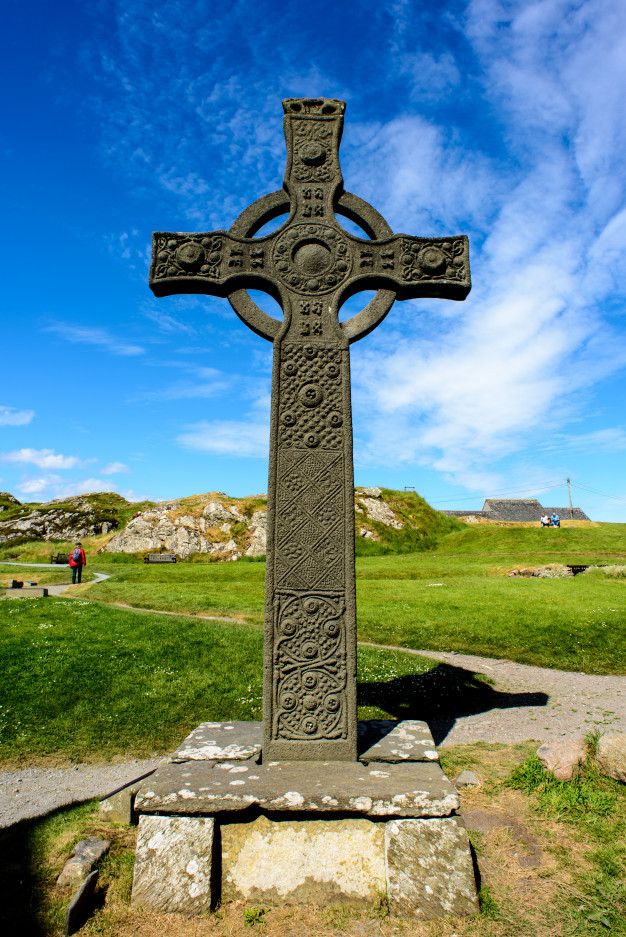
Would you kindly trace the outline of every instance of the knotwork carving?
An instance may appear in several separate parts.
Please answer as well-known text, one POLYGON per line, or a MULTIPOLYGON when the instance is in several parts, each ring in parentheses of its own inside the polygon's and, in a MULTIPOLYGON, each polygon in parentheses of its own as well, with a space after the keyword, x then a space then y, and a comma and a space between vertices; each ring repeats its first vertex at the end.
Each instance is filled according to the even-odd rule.
POLYGON ((223 241, 221 237, 199 237, 195 238, 188 235, 182 235, 178 238, 158 237, 156 244, 156 263, 153 275, 156 279, 175 276, 180 277, 198 272, 206 276, 217 279, 220 275, 220 265, 222 258, 223 241))
POLYGON ((334 163, 332 147, 332 130, 330 126, 316 121, 302 120, 297 122, 294 131, 295 155, 293 174, 295 179, 301 182, 327 182, 333 179, 336 173, 336 167, 334 163))
POLYGON ((310 451, 300 450, 280 450, 278 461, 278 486, 275 569, 277 585, 291 589, 332 588, 343 588, 345 578, 343 544, 344 506, 344 453, 320 450, 310 451))
POLYGON ((443 279, 464 281, 468 276, 469 272, 466 268, 464 257, 466 249, 466 243, 462 237, 451 240, 439 240, 428 243, 406 239, 401 239, 401 253, 400 260, 402 267, 402 278, 407 281, 432 280, 443 279))
POLYGON ((346 279, 351 265, 347 241, 338 230, 325 225, 304 223, 291 227, 278 239, 274 247, 273 258, 277 272, 285 284, 295 291, 302 294, 323 293, 335 289, 346 279))
POLYGON ((276 676, 273 737, 288 739, 345 738, 347 734, 346 716, 343 700, 347 679, 343 594, 302 594, 278 593, 273 657, 276 676))

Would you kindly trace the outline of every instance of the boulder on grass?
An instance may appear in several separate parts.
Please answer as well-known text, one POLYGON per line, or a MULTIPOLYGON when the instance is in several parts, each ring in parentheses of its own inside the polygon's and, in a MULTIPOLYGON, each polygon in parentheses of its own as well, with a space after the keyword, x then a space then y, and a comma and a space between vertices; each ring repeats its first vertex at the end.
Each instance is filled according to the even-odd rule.
POLYGON ((601 773, 614 779, 619 781, 626 782, 626 735, 620 734, 605 734, 600 738, 596 758, 598 769, 601 773))
POLYGON ((544 743, 537 751, 537 755, 547 771, 551 772, 557 780, 571 780, 575 767, 584 761, 586 753, 586 749, 583 736, 575 736, 567 739, 544 743))

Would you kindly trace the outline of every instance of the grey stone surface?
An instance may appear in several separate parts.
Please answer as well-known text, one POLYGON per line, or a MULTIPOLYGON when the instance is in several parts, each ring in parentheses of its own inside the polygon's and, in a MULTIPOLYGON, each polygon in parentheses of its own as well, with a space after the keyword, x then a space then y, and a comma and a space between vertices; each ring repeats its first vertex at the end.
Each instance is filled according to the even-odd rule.
POLYGON ((241 760, 256 759, 260 756, 262 741, 262 723, 253 721, 245 722, 206 722, 199 725, 169 758, 170 762, 181 763, 186 761, 231 760, 241 760))
POLYGON ((318 813, 346 812, 368 816, 447 816, 460 806, 457 792, 438 765, 420 762, 397 764, 323 763, 290 762, 257 764, 234 762, 192 762, 165 765, 157 770, 138 791, 134 808, 140 813, 199 814, 215 814, 225 811, 239 811, 255 806, 270 812, 314 811, 318 813))
POLYGON ((600 771, 604 774, 616 780, 626 782, 626 735, 622 734, 613 733, 602 735, 598 743, 597 760, 597 764, 600 771))
POLYGON ((479 786, 481 782, 478 776, 473 771, 467 770, 463 770, 454 780, 454 784, 457 789, 474 786, 479 786))
POLYGON ((372 906, 386 890, 386 879, 384 845, 384 824, 361 818, 339 819, 287 820, 275 821, 262 816, 248 823, 222 824, 221 829, 222 855, 222 900, 241 900, 263 904, 314 904, 324 906, 330 904, 372 906))
MULTIPOLYGON (((448 516, 464 517, 470 514, 476 517, 483 517, 493 520, 499 520, 505 522, 520 522, 539 521, 542 514, 546 513, 550 515, 554 512, 558 514, 562 520, 570 519, 570 507, 548 507, 541 505, 537 499, 485 499, 482 511, 454 510, 443 510, 442 513, 448 516)), ((579 520, 589 520, 588 516, 578 507, 573 507, 572 512, 572 519, 579 520)))
POLYGON ((96 862, 107 853, 110 847, 110 841, 94 837, 90 837, 77 843, 57 880, 57 886, 73 885, 83 880, 92 870, 96 862))
POLYGON ((428 724, 419 720, 368 720, 358 722, 358 736, 359 760, 365 764, 372 762, 394 763, 424 761, 438 762, 438 754, 428 724))
POLYGON ((139 822, 133 883, 131 900, 132 904, 160 911, 176 911, 189 914, 196 914, 209 911, 212 903, 212 878, 214 823, 213 819, 204 817, 141 816, 139 822))
POLYGON ((63 933, 67 937, 73 934, 80 929, 88 917, 92 907, 94 894, 98 879, 99 874, 97 870, 88 875, 82 883, 67 906, 64 918, 63 933))
POLYGON ((349 344, 369 333, 385 316, 395 300, 434 296, 462 300, 471 289, 467 237, 427 238, 393 234, 384 219, 370 205, 344 191, 338 153, 346 104, 338 100, 306 98, 283 101, 287 164, 282 190, 261 198, 240 215, 228 232, 183 233, 155 231, 149 284, 156 296, 192 293, 226 296, 242 321, 274 345, 268 496, 266 600, 264 660, 264 759, 356 761, 357 753, 356 680, 356 626, 351 405, 350 398, 349 344), (267 287, 282 305, 283 322, 268 315, 251 300, 247 287, 267 287), (339 309, 349 295, 374 288, 378 293, 365 309, 340 324, 339 309), (256 239, 252 235, 267 221, 288 210, 288 222, 272 233, 256 239), (360 224, 371 240, 356 238, 339 225, 335 211, 360 224))
POLYGON ((475 914, 479 911, 475 879, 467 832, 456 817, 437 819, 414 819, 394 820, 387 823, 385 832, 389 906, 391 915, 414 917, 431 920, 451 915, 458 916, 475 914))

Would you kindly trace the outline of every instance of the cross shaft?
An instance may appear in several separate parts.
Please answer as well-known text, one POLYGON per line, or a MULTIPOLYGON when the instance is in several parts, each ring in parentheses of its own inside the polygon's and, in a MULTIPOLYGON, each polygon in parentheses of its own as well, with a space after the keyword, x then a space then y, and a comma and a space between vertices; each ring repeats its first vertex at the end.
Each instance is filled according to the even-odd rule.
POLYGON ((356 760, 356 617, 349 345, 377 327, 395 300, 432 296, 463 300, 471 288, 467 237, 427 238, 393 234, 384 220, 369 204, 343 191, 339 151, 345 104, 325 98, 283 101, 287 162, 283 190, 258 200, 240 216, 230 230, 193 234, 155 231, 149 284, 156 296, 193 292, 227 297, 243 322, 274 345, 268 496, 268 528, 264 664, 264 758, 279 760, 356 760), (366 289, 377 289, 376 296, 364 310, 346 322, 338 323, 338 311, 349 296, 366 289), (247 287, 271 292, 283 308, 283 322, 266 315, 247 295, 247 287), (288 220, 276 231, 259 239, 253 236, 267 221, 289 210, 288 220), (341 228, 335 212, 357 221, 368 237, 359 239, 341 228))

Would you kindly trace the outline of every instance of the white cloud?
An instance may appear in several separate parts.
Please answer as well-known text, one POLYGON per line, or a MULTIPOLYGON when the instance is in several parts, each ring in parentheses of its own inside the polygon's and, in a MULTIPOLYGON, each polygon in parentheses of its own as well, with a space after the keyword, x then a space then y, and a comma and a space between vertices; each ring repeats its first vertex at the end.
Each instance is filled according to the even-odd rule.
POLYGON ((103 329, 97 328, 68 326, 64 322, 47 326, 44 331, 55 333, 66 340, 73 343, 99 346, 114 354, 124 356, 132 356, 144 354, 145 349, 139 345, 123 343, 103 329))
MULTIPOLYGON (((216 369, 208 367, 190 368, 185 368, 194 380, 185 379, 173 382, 169 385, 158 390, 141 392, 132 396, 131 401, 144 401, 171 400, 215 397, 225 392, 232 384, 234 377, 216 369)), ((167 363, 172 366, 172 361, 167 363)))
POLYGON ((61 454, 55 454, 54 450, 50 449, 45 449, 37 450, 30 448, 22 448, 22 449, 6 453, 0 453, 0 459, 5 462, 15 463, 32 464, 43 469, 67 469, 77 467, 84 463, 78 458, 74 456, 64 456, 61 454))
POLYGON ((23 496, 37 496, 38 500, 43 500, 47 501, 67 497, 97 492, 108 492, 116 490, 110 481, 95 477, 91 477, 75 480, 69 480, 53 473, 49 473, 38 477, 24 478, 15 485, 15 490, 23 496))
POLYGON ((118 474, 122 473, 125 474, 130 472, 130 469, 125 464, 118 461, 115 461, 110 463, 100 470, 101 474, 106 475, 118 474))
POLYGON ((12 407, 8 407, 0 405, 0 426, 20 426, 29 424, 36 413, 31 410, 18 410, 12 407))
POLYGON ((185 432, 176 437, 176 442, 184 448, 211 453, 215 455, 261 458, 267 458, 269 439, 269 429, 266 423, 255 421, 236 421, 217 420, 213 421, 201 421, 187 427, 185 432))

